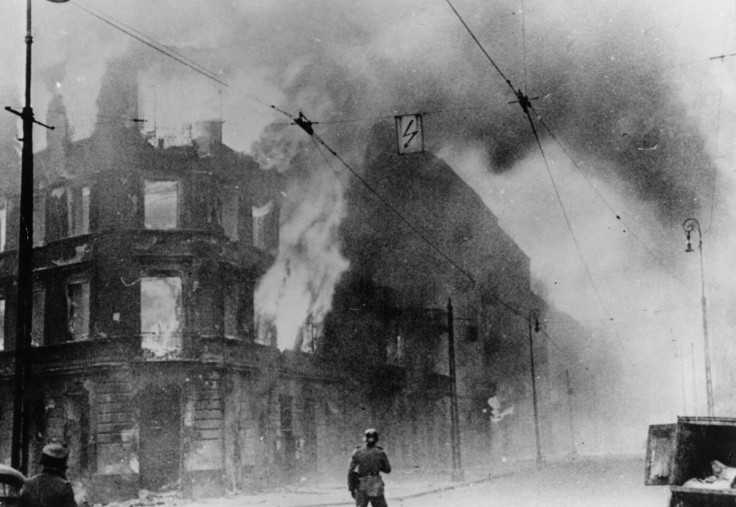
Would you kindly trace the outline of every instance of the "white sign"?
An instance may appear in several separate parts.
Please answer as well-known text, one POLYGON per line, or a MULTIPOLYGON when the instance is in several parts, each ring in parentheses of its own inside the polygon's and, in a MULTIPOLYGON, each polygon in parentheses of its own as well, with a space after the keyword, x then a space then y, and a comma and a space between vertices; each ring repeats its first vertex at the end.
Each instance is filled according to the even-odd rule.
POLYGON ((402 154, 424 152, 423 140, 422 119, 422 114, 413 114, 411 115, 403 115, 395 117, 397 138, 398 153, 402 154))

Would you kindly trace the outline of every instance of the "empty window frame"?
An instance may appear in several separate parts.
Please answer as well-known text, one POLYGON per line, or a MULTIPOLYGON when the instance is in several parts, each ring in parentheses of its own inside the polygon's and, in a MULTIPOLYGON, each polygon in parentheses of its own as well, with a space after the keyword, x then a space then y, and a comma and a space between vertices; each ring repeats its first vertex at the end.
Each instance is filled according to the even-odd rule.
POLYGON ((0 201, 0 252, 5 251, 7 246, 8 220, 8 201, 3 197, 0 201))
POLYGON ((225 283, 227 288, 224 295, 224 333, 226 338, 241 338, 243 334, 242 323, 242 314, 244 307, 243 294, 244 292, 243 287, 235 275, 231 281, 225 283))
POLYGON ((67 306, 68 316, 67 320, 69 336, 72 341, 79 341, 89 339, 90 307, 90 282, 86 279, 75 279, 67 282, 67 306))
POLYGON ((182 334, 183 315, 182 302, 182 285, 181 278, 176 276, 158 276, 141 278, 141 331, 142 335, 141 346, 158 357, 180 351, 183 345, 182 334))
POLYGON ((34 195, 33 227, 33 246, 40 246, 44 244, 46 239, 46 217, 45 213, 47 201, 45 193, 39 193, 34 195))
POLYGON ((32 320, 32 326, 31 330, 32 340, 32 346, 42 346, 45 342, 45 306, 46 292, 45 287, 38 285, 33 287, 32 320))
POLYGON ((144 183, 144 227, 148 229, 162 230, 171 229, 179 228, 180 183, 178 180, 146 180, 144 183))
POLYGON ((47 211, 46 232, 49 242, 67 237, 69 232, 69 201, 67 188, 59 186, 52 188, 48 194, 47 201, 47 211))
POLYGON ((69 236, 75 236, 89 234, 90 196, 90 186, 83 186, 71 188, 67 191, 68 202, 68 207, 67 205, 69 230, 68 232, 69 236))
POLYGON ((6 313, 6 300, 4 295, 0 295, 0 350, 5 350, 6 346, 6 338, 5 325, 6 321, 5 317, 6 313))
POLYGON ((271 213, 273 212, 274 205, 273 201, 270 201, 262 207, 252 207, 253 229, 252 227, 253 237, 253 246, 258 249, 265 250, 269 247, 268 228, 271 213))

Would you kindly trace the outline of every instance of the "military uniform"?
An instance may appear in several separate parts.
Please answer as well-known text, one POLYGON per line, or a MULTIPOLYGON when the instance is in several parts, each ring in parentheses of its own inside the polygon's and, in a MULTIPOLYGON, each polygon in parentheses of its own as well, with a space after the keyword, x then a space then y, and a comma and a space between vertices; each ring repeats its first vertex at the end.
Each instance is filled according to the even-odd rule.
POLYGON ((348 472, 348 487, 355 497, 357 507, 367 507, 369 501, 373 507, 387 507, 384 492, 384 485, 379 472, 390 473, 391 467, 387 455, 380 446, 370 446, 366 444, 356 448, 352 454, 348 472))
POLYGON ((40 462, 43 468, 41 473, 25 481, 21 491, 18 503, 19 507, 77 507, 72 487, 65 475, 66 465, 68 454, 68 449, 65 444, 53 443, 44 447, 40 462))

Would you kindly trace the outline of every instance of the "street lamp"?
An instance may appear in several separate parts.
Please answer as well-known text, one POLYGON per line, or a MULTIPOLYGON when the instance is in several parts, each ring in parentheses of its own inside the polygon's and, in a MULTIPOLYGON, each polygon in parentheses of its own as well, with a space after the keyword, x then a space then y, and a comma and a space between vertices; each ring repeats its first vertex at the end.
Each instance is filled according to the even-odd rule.
POLYGON ((448 298, 447 310, 448 328, 448 352, 449 372, 451 383, 450 416, 451 414, 451 440, 452 462, 452 481, 459 482, 464 480, 464 475, 462 467, 460 431, 459 426, 459 414, 457 388, 454 336, 454 321, 452 301, 448 298))
POLYGON ((532 390, 535 432, 536 452, 536 460, 537 464, 542 464, 544 460, 542 455, 540 435, 537 394, 536 387, 536 381, 533 338, 532 331, 539 332, 540 328, 539 319, 539 309, 532 309, 529 313, 528 321, 529 331, 530 362, 531 368, 532 390), (534 326, 531 325, 534 321, 534 326))
MULTIPOLYGON (((23 141, 21 161, 20 213, 18 255, 15 350, 15 381, 13 423, 11 450, 11 465, 25 474, 28 470, 28 438, 30 421, 27 394, 24 390, 24 385, 29 385, 31 362, 32 291, 33 205, 33 124, 37 123, 46 127, 51 128, 35 120, 31 104, 31 46, 33 41, 32 32, 31 0, 27 0, 26 12, 25 101, 23 109, 19 112, 9 107, 4 108, 23 120, 23 141)), ((56 3, 62 3, 68 0, 47 0, 56 3)))
POLYGON ((687 243, 686 252, 694 252, 692 247, 691 236, 692 231, 697 231, 698 235, 698 249, 700 256, 701 296, 702 317, 705 365, 707 405, 707 410, 708 416, 714 416, 714 401, 711 372, 710 351, 707 324, 706 299, 705 293, 703 260, 702 243, 702 232, 698 221, 694 218, 688 218, 683 223, 683 228, 686 233, 686 237, 687 243))

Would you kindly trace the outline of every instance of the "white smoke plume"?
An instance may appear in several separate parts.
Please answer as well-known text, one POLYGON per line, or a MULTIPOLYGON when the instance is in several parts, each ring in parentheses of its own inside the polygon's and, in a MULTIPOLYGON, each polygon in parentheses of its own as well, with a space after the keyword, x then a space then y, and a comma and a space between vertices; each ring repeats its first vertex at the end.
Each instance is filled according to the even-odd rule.
MULTIPOLYGON (((530 258, 537 287, 556 305, 595 331, 595 341, 579 355, 596 363, 597 371, 589 371, 576 360, 569 366, 579 387, 592 381, 596 400, 583 400, 605 416, 591 415, 589 428, 609 416, 602 405, 619 407, 618 418, 629 421, 609 442, 637 442, 644 422, 670 421, 676 413, 703 413, 700 280, 696 254, 684 254, 683 219, 697 217, 703 230, 705 271, 718 413, 734 413, 736 407, 728 393, 734 379, 730 363, 736 355, 730 336, 736 326, 731 260, 736 250, 732 199, 736 103, 734 58, 710 59, 736 50, 733 3, 725 0, 689 1, 580 0, 543 2, 527 0, 522 14, 519 1, 456 0, 452 1, 514 85, 537 97, 533 106, 566 147, 567 155, 542 127, 540 137, 591 276, 583 267, 528 124, 509 88, 490 65, 444 1, 320 1, 206 2, 97 0, 93 6, 192 56, 231 83, 221 101, 225 143, 246 152, 257 141, 260 162, 297 175, 287 192, 282 223, 282 246, 276 264, 261 284, 257 298, 261 314, 275 317, 289 347, 297 344, 300 323, 321 318, 329 309, 334 285, 348 266, 339 254, 338 226, 344 214, 344 189, 332 173, 346 174, 337 162, 330 168, 298 126, 280 125, 294 134, 276 133, 265 126, 290 122, 263 104, 273 104, 316 121, 315 131, 358 168, 367 145, 365 133, 375 119, 400 113, 425 111, 426 149, 443 157, 479 194, 530 258)), ((77 139, 90 134, 98 115, 94 99, 108 61, 132 51, 144 56, 148 50, 73 6, 36 2, 34 106, 41 121, 52 91, 62 94, 77 139)), ((0 86, 22 94, 23 10, 15 1, 0 20, 8 44, 2 52, 0 86)), ((204 78, 184 68, 176 80, 204 78)))

